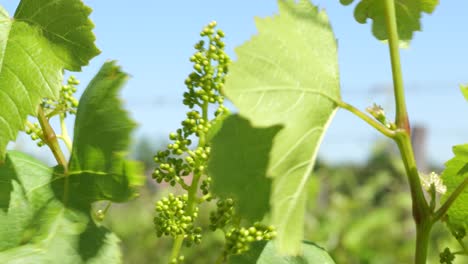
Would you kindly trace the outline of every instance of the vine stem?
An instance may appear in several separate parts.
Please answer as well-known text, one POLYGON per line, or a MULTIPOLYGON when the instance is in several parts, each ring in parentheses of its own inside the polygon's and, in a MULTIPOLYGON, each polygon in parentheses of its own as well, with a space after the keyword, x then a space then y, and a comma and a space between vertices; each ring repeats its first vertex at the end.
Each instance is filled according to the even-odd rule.
POLYGON ((43 132, 43 138, 44 142, 51 150, 55 158, 59 164, 63 167, 65 174, 67 174, 68 164, 58 142, 57 137, 46 116, 44 112, 42 107, 39 107, 38 112, 38 117, 39 123, 43 132))
POLYGON ((39 107, 38 112, 38 118, 41 128, 43 132, 43 138, 44 142, 51 150, 53 154, 59 165, 63 166, 63 172, 65 177, 64 181, 63 202, 66 205, 68 201, 69 188, 68 169, 68 163, 61 149, 55 133, 49 122, 48 118, 46 116, 42 107, 39 107))
POLYGON ((399 130, 394 140, 395 140, 399 148, 405 168, 410 187, 412 202, 412 211, 413 217, 416 227, 416 239, 415 260, 415 264, 426 264, 427 252, 429 241, 429 236, 433 223, 432 216, 432 212, 424 196, 423 190, 421 185, 412 147, 409 134, 406 130, 399 130))
POLYGON ((399 47, 399 41, 394 0, 385 0, 385 18, 389 47, 394 88, 394 92, 396 108, 396 118, 395 123, 397 127, 397 134, 394 138, 399 148, 405 168, 409 182, 412 200, 412 208, 413 216, 416 226, 416 239, 415 264, 426 264, 427 250, 429 242, 430 232, 433 224, 432 213, 424 196, 415 160, 410 138, 411 133, 407 111, 404 92, 403 77, 400 60, 399 47))
POLYGON ((394 89, 394 93, 396 105, 396 122, 397 127, 402 128, 410 132, 409 122, 408 117, 406 106, 404 90, 403 77, 400 60, 399 45, 399 39, 398 35, 396 18, 395 5, 394 0, 385 0, 385 15, 389 46, 391 62, 392 73, 394 89))
MULTIPOLYGON (((194 173, 191 185, 188 189, 187 210, 187 215, 191 215, 193 212, 197 203, 197 198, 196 196, 200 179, 203 173, 201 170, 199 173, 194 173)), ((178 258, 183 243, 184 237, 183 235, 180 235, 175 238, 171 252, 170 261, 178 258)), ((208 102, 204 102, 202 106, 202 117, 205 122, 208 122, 208 102)), ((199 138, 198 147, 204 147, 206 144, 206 138, 205 133, 201 132, 199 138)))

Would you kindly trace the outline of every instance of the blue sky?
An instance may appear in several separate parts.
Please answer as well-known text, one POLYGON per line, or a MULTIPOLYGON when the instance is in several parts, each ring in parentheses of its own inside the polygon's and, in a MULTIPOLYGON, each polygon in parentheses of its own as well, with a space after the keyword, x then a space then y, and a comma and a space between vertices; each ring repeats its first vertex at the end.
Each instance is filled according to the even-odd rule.
MULTIPOLYGON (((250 38, 256 32, 253 18, 269 16, 277 12, 277 5, 275 0, 249 1, 245 0, 231 1, 208 0, 184 1, 115 0, 111 1, 83 0, 86 4, 93 8, 92 19, 96 25, 97 45, 103 52, 80 73, 75 74, 82 82, 80 93, 105 60, 118 60, 124 70, 133 76, 122 93, 127 107, 140 126, 137 135, 145 135, 158 140, 177 128, 186 111, 180 101, 184 88, 183 81, 192 68, 188 58, 193 52, 192 46, 199 38, 198 31, 209 22, 215 19, 227 35, 226 41, 228 53, 234 57, 234 48, 250 38)), ((440 165, 451 156, 451 146, 468 142, 468 126, 467 121, 468 105, 463 99, 458 87, 459 83, 468 83, 468 28, 466 24, 466 13, 468 1, 442 1, 432 16, 423 15, 423 32, 417 32, 409 49, 402 50, 402 60, 408 105, 412 125, 423 124, 429 129, 428 146, 429 158, 440 165)), ((354 21, 352 6, 342 7, 337 0, 314 0, 313 2, 327 11, 339 44, 339 58, 342 94, 345 101, 363 109, 375 102, 382 105, 392 117, 393 99, 391 91, 391 75, 387 45, 375 40, 370 34, 370 24, 361 25, 354 21)), ((346 111, 340 110, 331 126, 320 151, 320 156, 329 161, 363 160, 375 140, 384 138, 346 111)), ((2 4, 12 15, 19 0, 9 1, 2 4)))

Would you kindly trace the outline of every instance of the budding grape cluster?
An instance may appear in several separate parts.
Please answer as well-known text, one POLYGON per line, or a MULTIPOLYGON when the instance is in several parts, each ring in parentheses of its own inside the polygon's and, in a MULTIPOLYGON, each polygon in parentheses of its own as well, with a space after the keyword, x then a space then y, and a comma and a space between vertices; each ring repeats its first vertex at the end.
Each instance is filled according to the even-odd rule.
POLYGON ((221 40, 224 36, 224 32, 218 29, 215 33, 216 22, 212 22, 207 26, 200 32, 201 37, 206 37, 210 40, 206 48, 205 45, 205 41, 201 40, 195 45, 196 53, 189 59, 194 65, 194 70, 185 81, 188 91, 184 93, 184 98, 183 103, 193 109, 194 105, 202 106, 205 104, 218 102, 219 104, 223 104, 223 96, 218 93, 223 87, 230 59, 224 51, 225 43, 221 40))
POLYGON ((190 245, 194 243, 197 244, 201 242, 201 229, 194 226, 193 221, 198 217, 198 211, 197 207, 190 215, 187 211, 187 203, 188 197, 186 194, 181 196, 174 196, 173 194, 169 194, 168 198, 164 198, 156 203, 156 211, 159 216, 154 219, 157 236, 159 237, 163 235, 176 237, 174 236, 182 235, 187 239, 187 243, 190 245))
MULTIPOLYGON (((205 177, 207 178, 203 180, 201 185, 200 188, 203 194, 204 195, 208 195, 209 193, 210 188, 212 179, 210 178, 212 177, 205 177)), ((212 199, 208 198, 207 201, 209 201, 212 199)))
POLYGON ((80 83, 74 76, 70 76, 67 81, 67 84, 62 86, 60 91, 59 98, 56 100, 48 99, 44 99, 42 103, 42 107, 48 110, 50 116, 57 114, 65 114, 65 116, 68 114, 76 114, 77 109, 78 105, 78 100, 74 97, 74 93, 78 90, 76 86, 80 83))
POLYGON ((445 248, 445 250, 439 255, 440 259, 440 263, 445 264, 452 264, 455 259, 455 255, 451 252, 449 248, 445 248))
MULTIPOLYGON (((48 119, 56 115, 63 115, 64 118, 68 114, 76 114, 77 109, 78 105, 78 100, 74 97, 74 93, 78 90, 76 86, 80 83, 73 75, 67 80, 67 84, 62 86, 60 91, 59 98, 56 100, 49 99, 47 98, 43 99, 41 106, 44 110, 45 114, 48 119)), ((45 145, 43 138, 43 133, 42 129, 38 123, 30 123, 29 120, 26 124, 25 132, 29 135, 33 141, 37 141, 37 145, 41 147, 45 145)))
POLYGON ((386 126, 388 128, 393 130, 397 128, 393 122, 388 122, 384 109, 381 106, 374 103, 372 106, 366 108, 366 111, 371 115, 378 121, 382 124, 386 126))
POLYGON ((466 235, 466 229, 462 226, 454 226, 453 224, 449 223, 450 226, 449 227, 453 236, 458 240, 462 240, 466 235))
POLYGON ((439 254, 440 259, 440 263, 451 264, 452 264, 455 259, 457 254, 466 255, 468 255, 467 248, 463 240, 465 238, 466 234, 466 228, 461 225, 455 224, 451 222, 449 217, 447 216, 446 216, 443 221, 445 221, 447 226, 449 229, 453 237, 460 243, 461 247, 461 251, 452 252, 447 246, 444 250, 444 251, 439 254))
POLYGON ((276 232, 273 226, 267 226, 261 223, 257 222, 251 227, 240 227, 238 221, 234 221, 235 215, 235 203, 233 199, 227 198, 229 199, 220 199, 217 203, 217 210, 210 214, 210 230, 222 229, 227 230, 225 233, 225 240, 226 238, 224 253, 225 258, 229 255, 241 254, 249 250, 252 242, 257 241, 267 241, 272 239, 276 236, 276 232))
MULTIPOLYGON (((189 193, 182 196, 171 195, 156 203, 156 215, 154 219, 157 236, 167 235, 178 239, 182 238, 187 246, 201 242, 201 228, 195 227, 194 223, 198 214, 198 202, 212 199, 198 196, 199 189, 205 195, 209 196, 209 186, 210 180, 206 173, 207 162, 210 155, 210 149, 207 135, 219 116, 229 111, 223 105, 224 98, 221 94, 230 60, 224 50, 225 45, 222 40, 224 33, 220 30, 215 30, 216 22, 212 22, 203 29, 200 35, 208 41, 199 41, 195 46, 196 52, 190 59, 194 70, 185 81, 187 88, 183 102, 190 109, 181 123, 181 127, 169 135, 170 142, 165 150, 159 151, 154 157, 156 168, 153 173, 153 177, 158 183, 166 182, 173 186, 178 184, 189 193), (210 119, 208 111, 210 105, 215 105, 214 118, 210 119), (198 146, 194 148, 191 146, 193 138, 198 138, 198 146), (185 181, 188 176, 193 177, 190 186, 185 181)), ((182 261, 179 257, 171 260, 174 264, 182 261)))
POLYGON ((232 219, 234 215, 234 201, 229 198, 224 200, 222 199, 218 200, 216 206, 217 204, 217 210, 213 212, 211 212, 210 217, 210 229, 214 231, 215 230, 219 228, 224 228, 232 219))
MULTIPOLYGON (((225 233, 226 243, 223 255, 225 259, 231 254, 239 254, 248 250, 252 241, 269 240, 276 236, 273 228, 257 223, 250 227, 240 227, 241 218, 236 216, 234 200, 229 198, 225 199, 214 197, 210 192, 211 178, 206 175, 207 162, 210 156, 210 134, 229 112, 223 104, 224 100, 222 91, 230 60, 224 51, 224 44, 222 40, 224 33, 220 30, 215 30, 216 23, 212 22, 203 29, 200 35, 208 41, 201 40, 195 45, 196 53, 190 58, 194 70, 185 81, 188 90, 184 93, 183 103, 190 109, 181 123, 181 127, 169 135, 170 142, 165 150, 159 151, 154 157, 156 168, 153 173, 153 177, 158 183, 166 182, 173 186, 178 184, 189 193, 181 196, 170 195, 156 203, 156 214, 154 221, 157 236, 171 236, 180 241, 174 245, 180 245, 181 237, 187 246, 200 243, 202 230, 200 227, 196 227, 195 222, 198 215, 198 205, 202 202, 217 199, 217 209, 210 214, 210 230, 222 229, 225 233), (208 108, 212 105, 216 106, 213 118, 209 118, 208 108), (195 148, 191 146, 193 138, 198 138, 198 144, 195 148), (186 183, 185 177, 191 176, 192 180, 190 185, 186 183), (199 197, 199 191, 203 196, 199 197)), ((183 256, 173 257, 170 263, 179 263, 183 262, 183 256)), ((179 249, 175 248, 174 252, 178 253, 179 249)))
POLYGON ((43 140, 43 133, 42 129, 39 124, 40 123, 35 123, 33 124, 28 122, 25 130, 26 134, 30 135, 31 139, 34 141, 36 141, 37 146, 41 147, 45 145, 44 141, 43 140))
POLYGON ((271 226, 267 226, 257 222, 252 227, 246 228, 242 227, 240 228, 231 228, 225 235, 226 240, 224 253, 226 256, 229 255, 242 254, 250 249, 250 244, 255 241, 265 241, 272 240, 276 235, 275 229, 271 226))
POLYGON ((198 147, 195 151, 190 151, 189 148, 192 142, 191 136, 203 137, 211 128, 214 120, 208 120, 208 104, 217 104, 217 109, 215 113, 215 117, 229 111, 223 104, 224 98, 220 93, 225 81, 225 76, 228 70, 230 59, 224 51, 225 44, 222 40, 224 33, 220 30, 215 30, 216 22, 212 22, 204 28, 200 35, 209 39, 207 46, 203 40, 199 42, 195 45, 196 53, 189 59, 194 65, 194 70, 185 81, 188 91, 184 93, 184 98, 183 103, 191 109, 186 115, 186 119, 181 122, 182 128, 178 129, 175 133, 171 133, 169 137, 172 143, 168 145, 166 150, 160 151, 156 154, 154 159, 157 165, 152 177, 159 183, 163 181, 169 183, 174 186, 177 182, 181 182, 180 177, 191 175, 193 173, 202 173, 206 167, 206 162, 209 155, 209 148, 202 146, 198 147), (195 106, 201 110, 194 110, 195 106), (188 155, 185 159, 181 156, 188 155))

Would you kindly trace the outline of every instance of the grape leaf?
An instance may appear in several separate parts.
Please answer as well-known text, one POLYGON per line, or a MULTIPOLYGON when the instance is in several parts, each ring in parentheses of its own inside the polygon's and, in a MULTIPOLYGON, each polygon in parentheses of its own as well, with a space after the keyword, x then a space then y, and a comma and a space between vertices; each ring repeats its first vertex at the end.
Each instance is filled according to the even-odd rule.
MULTIPOLYGON (((261 127, 279 125, 284 127, 274 139, 267 174, 273 178, 273 184, 270 202, 272 209, 272 220, 278 231, 277 244, 282 253, 296 254, 300 252, 303 229, 306 183, 311 173, 322 138, 337 108, 335 101, 340 99, 336 40, 331 29, 327 16, 324 11, 320 11, 307 0, 295 1, 279 1, 280 14, 270 18, 256 20, 259 34, 235 50, 239 58, 231 67, 226 82, 224 92, 239 110, 240 115, 248 119, 254 127, 261 127)), ((256 159, 250 156, 242 159, 256 159)), ((250 148, 257 148, 254 143, 250 148)))
POLYGON ((354 0, 340 0, 340 3, 344 5, 348 5, 352 3, 354 0))
MULTIPOLYGON (((2 204, 7 203, 9 207, 0 209, 0 263, 112 263, 120 263, 119 239, 109 231, 102 227, 96 225, 90 217, 89 212, 74 210, 66 207, 58 200, 53 191, 50 184, 54 179, 54 170, 40 162, 20 152, 8 152, 5 164, 0 167, 0 190, 5 185, 12 186, 11 191, 7 197, 2 197, 2 204)), ((80 195, 80 194, 71 189, 72 195, 80 195)))
POLYGON ((206 141, 209 142, 213 139, 214 136, 218 133, 222 126, 225 119, 229 117, 232 114, 228 111, 223 111, 221 114, 217 115, 215 119, 212 121, 211 122, 211 127, 206 134, 206 141))
MULTIPOLYGON (((80 100, 75 122, 73 146, 69 164, 69 175, 70 187, 78 191, 81 195, 70 197, 73 203, 85 205, 98 200, 110 200, 116 202, 126 201, 135 195, 134 187, 142 184, 144 179, 141 164, 135 161, 126 160, 126 155, 130 142, 130 134, 136 126, 122 107, 117 94, 129 77, 118 68, 114 62, 106 62, 87 87, 80 100)), ((56 182, 58 187, 63 186, 62 179, 56 182)))
POLYGON ((249 251, 242 255, 235 255, 229 258, 229 264, 320 264, 335 264, 333 260, 325 250, 310 242, 303 242, 304 251, 302 256, 281 256, 275 249, 274 242, 271 241, 267 243, 263 242, 257 242, 253 243, 252 247, 249 251))
POLYGON ((43 98, 56 98, 62 82, 64 69, 74 71, 78 71, 100 52, 94 45, 95 38, 91 30, 94 26, 88 18, 91 10, 79 0, 22 0, 19 5, 13 18, 10 18, 5 9, 0 6, 0 141, 0 160, 3 160, 8 142, 15 139, 18 132, 24 128, 24 123, 28 115, 34 115, 37 107, 43 98))
POLYGON ((237 115, 231 115, 224 121, 221 129, 212 141, 212 149, 208 166, 209 174, 213 178, 212 191, 218 195, 225 198, 230 197, 235 198, 237 210, 243 217, 251 222, 260 221, 269 210, 269 201, 271 185, 271 179, 265 178, 273 138, 281 128, 280 126, 275 126, 267 128, 253 128, 248 121, 237 115), (255 199, 252 199, 252 194, 256 195, 255 199))
MULTIPOLYGON (((395 8, 398 34, 401 41, 408 43, 413 37, 413 33, 416 31, 421 31, 421 19, 422 13, 432 14, 439 2, 439 0, 395 0, 395 8)), ((354 12, 354 16, 357 22, 363 24, 367 23, 367 19, 373 19, 372 32, 375 37, 380 40, 387 40, 388 37, 385 20, 385 0, 361 0, 357 5, 354 12)), ((340 0, 342 4, 346 5, 350 4, 354 0, 340 0)))
MULTIPOLYGON (((441 175, 444 184, 447 188, 447 192, 442 197, 442 202, 444 202, 450 195, 468 176, 468 144, 454 146, 453 150, 455 157, 450 160, 445 164, 446 168, 441 175)), ((463 226, 468 231, 468 188, 465 188, 452 205, 447 213, 451 224, 458 226, 463 226)))
POLYGON ((468 102, 468 85, 460 85, 460 88, 463 95, 468 102))

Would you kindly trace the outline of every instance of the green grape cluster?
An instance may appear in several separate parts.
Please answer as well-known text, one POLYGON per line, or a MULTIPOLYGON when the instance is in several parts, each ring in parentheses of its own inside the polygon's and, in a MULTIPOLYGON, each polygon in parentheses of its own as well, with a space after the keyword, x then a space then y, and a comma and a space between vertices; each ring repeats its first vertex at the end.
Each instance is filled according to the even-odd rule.
POLYGON ((227 230, 225 233, 225 243, 224 256, 240 254, 249 250, 252 242, 257 241, 268 241, 274 239, 276 232, 273 226, 267 226, 259 222, 254 223, 254 225, 250 227, 240 227, 239 222, 240 219, 236 216, 234 199, 228 198, 226 199, 219 199, 217 203, 217 210, 210 214, 210 229, 213 231, 217 229, 227 230))
POLYGON ((172 261, 171 259, 169 263, 172 264, 176 264, 183 263, 183 262, 185 258, 184 256, 180 256, 176 258, 173 258, 172 261))
POLYGON ((229 230, 225 235, 226 241, 224 253, 226 255, 232 255, 241 254, 249 250, 252 242, 257 241, 267 241, 271 240, 275 238, 276 234, 274 227, 265 225, 258 222, 252 226, 248 228, 243 227, 239 228, 234 227, 229 230))
POLYGON ((169 139, 173 142, 168 145, 166 150, 160 151, 154 157, 157 166, 153 173, 153 177, 158 183, 167 182, 174 186, 177 182, 181 182, 181 177, 187 176, 193 173, 203 173, 206 167, 206 162, 209 155, 209 148, 203 146, 198 148, 194 151, 189 150, 192 141, 189 137, 194 136, 201 137, 207 134, 215 120, 209 120, 207 116, 208 104, 217 104, 217 108, 215 112, 215 117, 227 112, 227 108, 223 104, 224 98, 221 93, 230 60, 224 50, 225 45, 222 40, 224 33, 220 30, 215 30, 216 22, 212 22, 204 28, 200 34, 203 37, 209 38, 208 45, 202 40, 195 45, 196 52, 189 60, 194 63, 194 70, 185 81, 188 91, 184 93, 184 98, 183 103, 188 106, 191 110, 187 112, 186 119, 181 122, 182 128, 170 134, 169 139), (201 110, 193 110, 197 106, 201 110), (183 156, 189 154, 184 159, 183 156))
POLYGON ((445 264, 452 264, 455 259, 455 255, 451 252, 449 248, 445 248, 445 250, 439 255, 440 257, 440 263, 445 264))
POLYGON ((206 134, 209 130, 211 128, 211 124, 210 122, 206 122, 202 117, 202 116, 198 111, 192 110, 187 113, 187 117, 183 122, 182 120, 182 124, 184 128, 188 133, 189 134, 194 134, 198 136, 202 133, 206 134))
POLYGON ((169 194, 169 196, 161 200, 156 203, 156 211, 157 215, 154 220, 156 231, 158 237, 165 235, 176 236, 183 235, 187 240, 188 245, 201 243, 201 229, 197 227, 194 227, 194 221, 198 215, 198 209, 196 209, 190 215, 187 211, 187 203, 188 197, 186 194, 181 196, 176 196, 173 194, 169 194))
POLYGON ((225 227, 227 224, 231 222, 234 216, 235 212, 234 203, 233 199, 230 198, 226 199, 219 199, 216 205, 218 210, 211 212, 210 217, 210 229, 213 231, 217 229, 221 229, 225 227))
POLYGON ((167 150, 158 152, 154 159, 159 165, 153 172, 153 178, 159 183, 163 181, 168 182, 173 186, 182 180, 181 177, 186 176, 192 173, 202 173, 206 170, 206 165, 210 152, 210 147, 199 147, 194 151, 188 150, 186 144, 185 146, 177 142, 176 139, 175 143, 169 144, 167 150), (184 153, 189 154, 184 158, 175 155, 174 151, 182 149, 184 149, 184 153))
MULTIPOLYGON (((202 182, 200 188, 203 194, 204 195, 208 195, 210 192, 211 181, 212 181, 211 177, 206 177, 202 182)), ((207 201, 210 201, 211 199, 212 198, 208 198, 207 201)))
POLYGON ((464 227, 460 226, 452 226, 450 227, 452 235, 458 240, 462 240, 466 235, 466 231, 464 227))
POLYGON ((230 59, 224 50, 225 45, 222 39, 224 36, 224 32, 220 30, 215 31, 216 22, 212 22, 204 28, 200 34, 201 37, 206 37, 210 40, 206 48, 205 45, 205 41, 202 40, 195 45, 196 53, 189 59, 194 65, 194 70, 185 81, 188 91, 184 95, 183 103, 191 108, 197 105, 201 107, 205 104, 218 102, 219 104, 223 103, 224 98, 219 92, 223 87, 225 80, 225 76, 228 71, 228 67, 230 63, 230 59))
MULTIPOLYGON (((49 99, 47 98, 43 99, 41 106, 44 110, 45 114, 48 119, 56 115, 62 115, 63 118, 65 118, 67 114, 76 114, 77 109, 78 105, 78 101, 73 95, 77 90, 76 86, 80 83, 73 75, 67 80, 67 84, 62 86, 60 92, 59 98, 56 100, 49 99)), ((25 131, 38 146, 41 147, 45 145, 43 138, 43 134, 42 129, 38 123, 31 123, 27 120, 25 131)))
MULTIPOLYGON (((198 212, 198 204, 215 199, 210 192, 211 178, 206 175, 207 164, 211 150, 209 142, 213 128, 218 125, 229 112, 227 108, 223 105, 224 99, 222 91, 230 60, 224 50, 224 44, 222 40, 224 33, 220 30, 215 30, 216 23, 212 22, 203 29, 200 36, 209 40, 199 42, 195 45, 196 53, 190 58, 194 70, 185 81, 188 90, 184 93, 183 103, 190 109, 181 123, 181 127, 169 135, 170 142, 165 150, 159 151, 154 157, 156 167, 153 173, 153 177, 158 183, 166 182, 174 186, 178 184, 189 193, 178 197, 172 194, 156 203, 156 214, 154 221, 156 232, 159 237, 164 235, 173 237, 177 240, 183 239, 186 245, 190 245, 200 243, 202 230, 194 225, 198 212), (193 138, 198 138, 198 144, 195 148, 191 146, 193 138), (191 176, 192 180, 190 185, 185 182, 185 176, 191 176), (214 118, 210 119, 208 109, 214 109, 214 118), (204 195, 198 196, 200 192, 204 195)), ((225 258, 231 254, 239 254, 249 249, 250 244, 254 241, 267 240, 273 239, 276 233, 273 228, 257 223, 250 227, 240 227, 241 218, 235 215, 235 204, 233 199, 218 199, 217 210, 210 214, 210 230, 222 229, 225 233, 226 243, 223 253, 225 258)), ((173 263, 179 263, 184 260, 179 257, 169 260, 173 263)), ((179 253, 176 247, 175 252, 179 253)))
POLYGON ((36 141, 37 146, 41 147, 45 145, 44 141, 43 140, 43 133, 42 129, 39 124, 40 123, 33 123, 35 124, 28 123, 25 130, 26 134, 30 135, 31 139, 34 141, 36 141))
POLYGON ((70 76, 67 81, 67 84, 62 86, 60 91, 59 98, 56 100, 48 99, 44 99, 42 103, 42 107, 49 110, 48 113, 59 114, 63 113, 66 117, 67 114, 76 114, 77 109, 78 105, 78 100, 74 96, 74 94, 77 90, 76 84, 78 86, 80 82, 74 76, 70 76))

